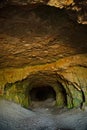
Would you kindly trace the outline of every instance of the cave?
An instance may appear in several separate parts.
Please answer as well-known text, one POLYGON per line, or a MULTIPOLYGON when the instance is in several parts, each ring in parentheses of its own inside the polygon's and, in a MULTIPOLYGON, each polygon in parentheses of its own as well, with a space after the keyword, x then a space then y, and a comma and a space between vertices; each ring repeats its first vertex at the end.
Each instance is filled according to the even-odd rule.
POLYGON ((42 106, 49 107, 56 106, 60 107, 64 107, 67 106, 67 95, 66 91, 62 85, 62 84, 58 82, 54 82, 56 81, 52 79, 54 78, 51 78, 49 79, 48 75, 47 78, 45 75, 45 79, 46 78, 50 80, 47 81, 46 79, 42 82, 42 85, 41 82, 39 80, 43 80, 42 79, 41 75, 40 78, 41 79, 38 79, 38 81, 35 82, 28 88, 30 88, 29 91, 28 96, 29 104, 28 102, 29 106, 40 107, 44 107, 42 106), (49 85, 44 85, 44 81, 48 83, 47 84, 49 85), (49 82, 51 82, 50 86, 49 83, 49 82), (37 83, 38 82, 38 85, 37 83))
POLYGON ((30 92, 30 96, 32 101, 44 101, 50 98, 53 98, 51 99, 56 100, 56 93, 52 87, 48 86, 42 86, 40 87, 32 88, 30 92))
POLYGON ((27 130, 55 130, 64 129, 68 130, 69 128, 79 130, 87 130, 87 0, 0 0, 0 130, 27 130), (69 110, 73 108, 73 110, 69 110), (82 109, 83 111, 79 110, 82 109))
POLYGON ((25 6, 23 5, 8 4, 3 7, 2 4, 4 4, 4 1, 0 3, 1 7, 0 8, 0 37, 1 45, 0 50, 1 54, 0 59, 0 68, 1 88, 0 92, 1 96, 5 97, 6 99, 14 101, 26 107, 33 103, 39 102, 43 103, 49 99, 51 99, 57 103, 57 106, 67 106, 70 108, 77 106, 81 106, 79 104, 83 103, 82 98, 82 93, 78 94, 80 89, 75 89, 76 85, 82 86, 77 82, 81 80, 82 85, 86 80, 86 66, 85 68, 87 62, 85 57, 87 52, 87 31, 86 26, 82 26, 73 21, 68 17, 67 12, 63 9, 52 7, 47 4, 38 4, 34 5, 30 4, 25 6), (82 84, 83 78, 85 80, 82 84), (57 78, 59 83, 61 84, 57 83, 57 78), (58 73, 59 77, 56 76, 58 73), (76 76, 78 80, 75 79, 76 76), (73 83, 75 81, 75 86, 73 83))

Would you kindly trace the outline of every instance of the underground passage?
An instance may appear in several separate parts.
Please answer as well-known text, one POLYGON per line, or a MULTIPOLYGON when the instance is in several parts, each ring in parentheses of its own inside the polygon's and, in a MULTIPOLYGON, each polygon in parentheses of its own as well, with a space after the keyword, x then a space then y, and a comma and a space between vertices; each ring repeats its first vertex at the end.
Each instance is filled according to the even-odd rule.
POLYGON ((0 0, 0 130, 87 130, 87 0, 0 0))
POLYGON ((62 106, 60 107, 68 105, 67 104, 66 93, 60 84, 59 85, 61 86, 56 86, 56 88, 54 88, 50 86, 42 86, 32 87, 32 88, 29 93, 29 97, 31 102, 30 105, 34 104, 32 105, 36 106, 36 104, 39 106, 43 105, 47 106, 45 105, 50 106, 55 106, 53 105, 62 106))
POLYGON ((52 87, 48 86, 42 86, 40 87, 32 88, 30 92, 30 96, 32 101, 44 101, 50 98, 54 99, 55 101, 56 99, 56 93, 52 87))

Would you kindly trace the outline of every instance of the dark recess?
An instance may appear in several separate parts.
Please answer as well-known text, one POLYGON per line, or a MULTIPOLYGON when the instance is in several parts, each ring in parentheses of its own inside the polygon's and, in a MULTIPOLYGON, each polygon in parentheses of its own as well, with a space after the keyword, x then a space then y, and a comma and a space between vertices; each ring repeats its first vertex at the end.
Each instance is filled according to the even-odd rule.
POLYGON ((44 101, 49 98, 54 98, 52 99, 56 100, 56 93, 52 87, 48 86, 43 86, 39 87, 36 87, 31 89, 30 93, 30 97, 32 101, 44 101))

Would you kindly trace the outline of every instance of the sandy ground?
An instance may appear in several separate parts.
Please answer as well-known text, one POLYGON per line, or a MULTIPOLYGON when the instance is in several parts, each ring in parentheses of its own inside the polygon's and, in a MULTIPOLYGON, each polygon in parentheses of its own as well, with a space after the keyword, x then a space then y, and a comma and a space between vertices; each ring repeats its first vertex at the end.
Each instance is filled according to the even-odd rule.
POLYGON ((87 130, 87 110, 83 111, 79 109, 75 109, 66 111, 58 112, 59 111, 53 108, 35 108, 32 110, 28 110, 23 108, 19 105, 5 100, 1 100, 0 103, 0 130, 87 130))

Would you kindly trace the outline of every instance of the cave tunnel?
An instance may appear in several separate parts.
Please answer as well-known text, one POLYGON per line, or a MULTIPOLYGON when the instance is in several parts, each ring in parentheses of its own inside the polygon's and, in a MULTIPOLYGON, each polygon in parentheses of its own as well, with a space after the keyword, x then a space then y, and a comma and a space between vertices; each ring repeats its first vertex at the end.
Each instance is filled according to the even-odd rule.
POLYGON ((35 87, 31 89, 30 94, 31 101, 47 101, 45 100, 52 98, 50 99, 56 100, 56 93, 52 87, 48 86, 41 86, 39 87, 35 87))
POLYGON ((67 99, 66 92, 61 84, 58 84, 57 86, 57 83, 55 87, 49 85, 45 86, 41 85, 43 86, 36 86, 35 88, 35 86, 31 88, 30 92, 29 90, 29 94, 30 102, 31 100, 30 106, 35 106, 33 107, 40 106, 44 106, 42 105, 46 106, 50 106, 48 107, 52 106, 56 106, 54 105, 61 107, 67 106, 67 99))

